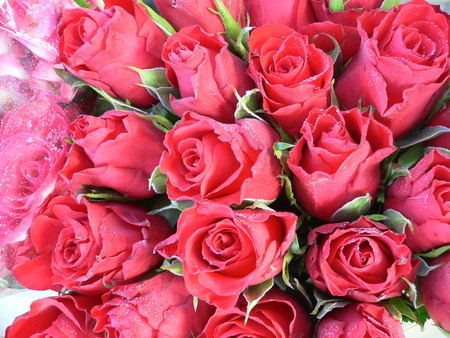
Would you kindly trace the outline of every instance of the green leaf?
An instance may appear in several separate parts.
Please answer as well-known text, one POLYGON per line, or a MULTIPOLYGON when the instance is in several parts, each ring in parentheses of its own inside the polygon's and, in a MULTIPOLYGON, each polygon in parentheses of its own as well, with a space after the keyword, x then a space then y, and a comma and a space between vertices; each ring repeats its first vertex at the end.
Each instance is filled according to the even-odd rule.
POLYGON ((383 214, 388 218, 382 222, 384 224, 389 227, 389 229, 396 233, 402 234, 405 233, 405 226, 409 226, 410 230, 413 231, 413 226, 410 220, 406 218, 399 212, 393 209, 388 209, 383 212, 383 214))
POLYGON ((450 149, 443 148, 439 147, 425 147, 424 149, 424 153, 427 154, 433 150, 434 149, 435 149, 444 154, 446 154, 450 156, 450 149))
POLYGON ((414 145, 434 138, 445 133, 450 132, 450 128, 442 126, 429 126, 421 130, 414 132, 410 134, 404 138, 398 141, 394 144, 397 148, 402 149, 409 147, 414 145))
POLYGON ((193 296, 193 304, 195 312, 197 311, 199 299, 195 296, 193 296))
POLYGON ((443 246, 439 248, 435 249, 432 250, 426 253, 420 253, 416 254, 417 256, 425 258, 435 258, 439 256, 445 252, 450 250, 450 245, 446 245, 448 246, 443 246))
POLYGON ((163 194, 167 191, 167 187, 166 183, 167 179, 167 175, 161 172, 159 165, 158 167, 156 167, 151 176, 150 181, 150 188, 154 188, 152 189, 158 194, 163 194))
POLYGON ((314 295, 317 300, 316 305, 311 314, 316 316, 319 319, 323 318, 326 314, 336 308, 341 308, 347 305, 352 302, 339 298, 329 298, 330 295, 323 292, 316 288, 314 290, 314 295))
POLYGON ((403 322, 414 322, 420 325, 423 331, 425 321, 429 318, 429 316, 424 306, 420 306, 415 308, 413 303, 408 299, 398 296, 400 297, 394 297, 389 299, 388 303, 396 309, 394 310, 389 308, 385 306, 388 310, 391 313, 395 311, 396 315, 400 314, 403 322))
POLYGON ((330 0, 329 2, 329 6, 328 6, 331 12, 340 12, 345 11, 345 5, 343 1, 344 0, 330 0))
POLYGON ((152 121, 155 126, 162 131, 165 132, 173 128, 173 123, 163 116, 158 114, 137 113, 135 113, 139 116, 147 120, 148 120, 152 121))
POLYGON ((347 203, 335 212, 332 216, 330 220, 332 222, 354 221, 360 216, 368 212, 371 206, 372 196, 368 193, 364 196, 358 197, 347 203))
POLYGON ((165 259, 160 269, 165 271, 169 271, 179 276, 183 276, 182 269, 182 262, 176 259, 165 259))
POLYGON ((450 338, 450 331, 445 330, 445 329, 438 324, 434 323, 435 327, 436 325, 440 331, 445 337, 450 338))
POLYGON ((387 216, 380 214, 370 214, 372 215, 367 215, 366 217, 371 219, 372 220, 379 222, 387 220, 388 218, 387 216))
POLYGON ((243 295, 244 297, 247 301, 247 311, 245 319, 245 324, 247 323, 250 312, 253 308, 255 306, 256 306, 260 299, 272 288, 274 284, 274 279, 272 278, 270 279, 265 281, 261 283, 256 285, 250 286, 244 291, 243 295))
POLYGON ((259 102, 258 95, 259 89, 255 88, 255 89, 247 91, 243 97, 240 96, 236 89, 234 89, 235 96, 238 100, 237 107, 234 115, 236 120, 236 121, 241 119, 248 118, 255 118, 261 121, 266 122, 262 117, 255 113, 259 108, 260 104, 259 102))
POLYGON ((388 11, 393 7, 398 7, 398 4, 399 6, 401 0, 385 0, 382 4, 380 8, 383 10, 388 11))
POLYGON ((144 6, 152 20, 161 30, 164 34, 168 37, 177 32, 176 31, 176 30, 171 26, 169 22, 162 17, 150 7, 147 5, 141 0, 137 0, 137 4, 138 3, 144 6))
POLYGON ((91 5, 86 1, 84 0, 74 0, 80 7, 85 8, 92 9, 91 5))
POLYGON ((422 159, 424 155, 424 150, 423 145, 424 144, 420 143, 411 147, 404 153, 400 156, 398 160, 398 164, 402 166, 404 168, 411 168, 416 164, 422 159))

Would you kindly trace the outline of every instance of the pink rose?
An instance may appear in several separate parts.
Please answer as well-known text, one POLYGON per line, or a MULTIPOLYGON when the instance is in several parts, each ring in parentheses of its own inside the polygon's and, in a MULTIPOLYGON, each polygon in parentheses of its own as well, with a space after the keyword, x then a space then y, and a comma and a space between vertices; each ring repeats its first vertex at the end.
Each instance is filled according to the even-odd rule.
POLYGON ((342 308, 337 308, 330 312, 319 322, 317 329, 317 338, 324 338, 328 337, 339 338, 368 337, 380 337, 401 338, 405 337, 401 323, 390 315, 386 308, 380 304, 360 303, 354 302, 342 308))
POLYGON ((132 112, 114 110, 106 112, 100 117, 90 116, 81 116, 70 126, 71 137, 75 143, 68 154, 68 160, 61 173, 71 185, 76 192, 82 191, 82 184, 102 188, 112 188, 122 194, 135 198, 149 198, 155 194, 154 190, 149 190, 149 180, 153 172, 158 165, 164 149, 163 143, 164 133, 155 126, 152 122, 141 117, 132 112))
POLYGON ((430 317, 445 330, 450 331, 450 324, 449 320, 450 316, 450 295, 448 286, 448 282, 450 279, 450 252, 448 251, 427 263, 431 266, 442 264, 444 264, 431 271, 425 276, 419 278, 419 289, 421 298, 430 317))
POLYGON ((312 5, 313 9, 318 21, 329 21, 347 26, 357 27, 357 20, 360 15, 365 11, 369 11, 380 8, 383 3, 383 0, 355 0, 343 1, 344 5, 344 11, 334 11, 329 8, 330 0, 311 0, 312 5))
POLYGON ((249 59, 249 73, 255 81, 258 88, 261 92, 263 99, 263 107, 290 137, 300 136, 300 129, 304 121, 313 107, 325 108, 329 106, 331 94, 331 81, 333 77, 333 65, 332 58, 314 45, 308 43, 308 37, 299 33, 288 27, 280 24, 262 26, 253 30, 249 39, 250 54, 249 59))
POLYGON ((430 250, 441 246, 450 244, 450 156, 435 150, 433 150, 418 162, 410 171, 410 175, 401 177, 395 181, 388 189, 384 209, 393 209, 399 212, 405 217, 411 221, 413 228, 412 232, 407 225, 405 229, 406 238, 405 243, 410 247, 413 252, 426 252, 430 250))
POLYGON ((275 200, 281 191, 281 185, 278 176, 281 172, 281 164, 274 154, 273 145, 279 138, 278 134, 267 124, 256 119, 243 119, 234 124, 222 124, 208 117, 188 112, 179 123, 171 130, 167 132, 164 143, 167 148, 161 159, 160 170, 167 175, 167 192, 170 199, 183 200, 210 201, 227 205, 235 204, 239 205, 246 200, 258 200, 271 201, 275 200))
POLYGON ((104 285, 119 285, 136 281, 148 272, 160 265, 163 259, 160 255, 152 253, 155 245, 173 233, 165 218, 155 215, 148 215, 149 210, 137 205, 121 203, 91 203, 82 197, 80 204, 73 195, 61 196, 52 199, 44 213, 36 217, 29 231, 29 236, 22 242, 15 244, 15 260, 12 270, 14 275, 20 284, 30 289, 40 290, 51 289, 59 291, 64 287, 82 294, 93 295, 105 293, 109 289, 104 285))
POLYGON ((162 67, 161 52, 166 36, 156 25, 142 6, 134 2, 130 6, 124 7, 114 6, 104 10, 96 10, 84 8, 73 8, 64 10, 59 30, 59 48, 61 61, 68 71, 85 81, 105 91, 116 98, 129 99, 133 105, 140 107, 148 107, 157 102, 144 87, 138 85, 142 82, 139 74, 128 66, 132 66, 142 69, 162 67))
POLYGON ((360 50, 337 80, 335 89, 339 104, 349 109, 359 105, 363 107, 374 106, 376 110, 373 116, 391 130, 395 140, 404 137, 423 121, 445 88, 449 80, 449 23, 446 16, 435 11, 434 7, 422 0, 412 0, 389 11, 372 11, 363 13, 358 20, 358 30, 362 40, 360 50))
POLYGON ((13 227, 6 227, 5 231, 0 235, 0 245, 6 242, 11 242, 23 238, 27 228, 12 230, 15 225, 27 216, 37 212, 46 201, 49 195, 53 192, 58 173, 64 164, 68 144, 63 139, 68 136, 68 122, 65 114, 61 107, 51 100, 46 97, 33 101, 19 109, 9 111, 3 118, 0 130, 0 216, 1 224, 11 224, 13 227))
POLYGON ((313 335, 313 328, 312 323, 307 313, 298 301, 286 292, 273 288, 251 309, 247 322, 244 324, 246 318, 247 308, 247 302, 242 296, 236 306, 229 309, 217 309, 215 313, 209 320, 202 334, 197 337, 201 338, 210 338, 229 337, 232 333, 234 337, 295 338, 311 338, 313 335))
MULTIPOLYGON (((450 128, 450 104, 446 107, 441 109, 434 114, 427 123, 427 126, 442 126, 450 128)), ((437 137, 426 142, 426 146, 439 147, 443 148, 450 149, 450 132, 445 133, 437 137)))
POLYGON ((16 318, 12 325, 7 328, 5 338, 28 337, 50 337, 57 338, 76 337, 103 337, 99 334, 96 334, 93 330, 93 326, 94 322, 90 312, 93 307, 101 302, 100 297, 90 297, 79 295, 68 295, 44 298, 33 301, 30 311, 16 318))
POLYGON ((419 259, 412 259, 412 251, 403 243, 405 235, 392 232, 384 225, 365 217, 361 217, 352 223, 347 222, 326 224, 312 230, 307 237, 311 246, 308 250, 306 258, 306 267, 315 285, 324 292, 328 291, 335 296, 344 297, 365 302, 377 302, 381 300, 401 295, 403 290, 409 286, 403 278, 413 282, 419 266, 419 259))
POLYGON ((98 305, 91 311, 95 321, 95 331, 104 334, 102 336, 131 338, 136 337, 185 337, 198 336, 209 318, 213 314, 214 308, 199 299, 196 310, 194 306, 194 297, 185 289, 183 278, 167 271, 142 282, 115 287, 103 296, 103 305, 98 305))
POLYGON ((287 212, 276 212, 258 209, 233 210, 229 207, 216 204, 206 203, 197 205, 183 211, 178 221, 176 234, 157 245, 156 250, 166 258, 177 257, 183 262, 183 275, 185 279, 187 289, 195 296, 221 308, 229 308, 235 305, 240 293, 244 291, 249 285, 255 285, 273 277, 281 271, 284 257, 295 235, 297 216, 287 212))
POLYGON ((358 108, 346 111, 339 111, 335 105, 325 110, 313 109, 301 128, 302 136, 296 145, 289 153, 288 165, 293 174, 292 180, 295 197, 310 214, 320 219, 329 221, 337 210, 354 199, 369 194, 375 199, 381 179, 380 166, 381 161, 395 151, 390 131, 372 118, 363 117, 358 108))
POLYGON ((208 116, 220 122, 230 123, 235 121, 234 115, 237 103, 237 99, 234 90, 236 90, 242 97, 246 91, 254 88, 254 83, 246 73, 247 65, 243 60, 231 53, 225 40, 220 34, 208 34, 198 26, 193 26, 182 29, 168 38, 163 50, 162 55, 166 68, 166 76, 174 88, 179 88, 181 99, 171 98, 171 106, 175 113, 181 117, 185 112, 189 111, 208 116))
MULTIPOLYGON (((178 31, 186 27, 197 25, 201 27, 204 31, 212 34, 217 33, 224 32, 225 28, 219 15, 213 12, 212 10, 218 10, 214 0, 155 0, 154 2, 162 16, 178 31)), ((245 27, 245 14, 243 0, 221 0, 228 9, 233 19, 239 23, 241 27, 245 27)))
POLYGON ((251 0, 244 0, 247 11, 250 18, 250 26, 259 27, 268 24, 283 24, 295 30, 297 30, 304 26, 317 21, 316 20, 310 0, 290 0, 281 2, 277 1, 251 0))

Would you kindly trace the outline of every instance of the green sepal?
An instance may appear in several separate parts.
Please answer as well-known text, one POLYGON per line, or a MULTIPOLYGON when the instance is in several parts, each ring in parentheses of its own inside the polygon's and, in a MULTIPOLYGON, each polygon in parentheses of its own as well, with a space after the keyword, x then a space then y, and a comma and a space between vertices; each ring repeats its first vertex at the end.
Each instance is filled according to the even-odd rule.
POLYGON ((419 268, 417 274, 417 276, 422 277, 426 276, 431 271, 437 268, 446 263, 447 262, 443 262, 439 264, 430 266, 422 257, 418 257, 420 263, 419 268))
POLYGON ((450 250, 450 245, 446 245, 436 249, 434 249, 428 252, 424 253, 420 253, 416 254, 416 256, 424 258, 435 258, 439 256, 445 252, 450 250))
POLYGON ((430 126, 420 130, 412 133, 408 135, 404 138, 398 141, 394 144, 397 148, 402 149, 410 147, 414 145, 434 138, 445 133, 450 132, 450 128, 443 126, 430 126))
POLYGON ((368 212, 371 206, 372 200, 372 196, 368 193, 364 196, 358 197, 347 203, 336 211, 334 213, 331 217, 330 221, 333 222, 354 221, 360 216, 368 212))
POLYGON ((259 284, 250 286, 244 291, 243 295, 247 302, 247 310, 244 323, 247 323, 250 312, 257 304, 262 297, 273 287, 275 279, 271 278, 259 284))
POLYGON ((393 309, 388 306, 384 306, 391 314, 394 313, 397 318, 400 314, 402 322, 411 322, 419 324, 423 331, 425 321, 430 318, 425 308, 422 304, 422 306, 415 307, 413 302, 405 297, 400 296, 398 297, 389 298, 388 303, 395 308, 393 309))
POLYGON ((351 303, 351 301, 345 300, 341 298, 330 298, 329 299, 330 295, 326 294, 319 290, 320 289, 314 288, 314 295, 316 299, 316 305, 311 314, 316 316, 318 320, 322 318, 329 312, 336 308, 341 308, 351 303))
POLYGON ((166 132, 174 127, 173 123, 165 117, 157 113, 155 114, 149 114, 144 112, 140 113, 136 112, 137 115, 147 120, 148 120, 152 121, 155 126, 156 127, 162 131, 166 132))
POLYGON ((80 7, 85 8, 92 9, 91 5, 85 0, 74 0, 80 7))
POLYGON ((414 145, 407 149, 407 151, 405 152, 399 157, 398 162, 399 165, 404 168, 408 168, 408 169, 413 167, 423 158, 424 154, 424 148, 422 143, 419 143, 414 145))
POLYGON ((165 259, 162 264, 160 268, 160 270, 165 271, 169 271, 176 275, 181 276, 183 276, 182 270, 183 268, 182 262, 177 259, 165 259))
POLYGON ((151 176, 149 182, 149 188, 154 190, 157 194, 162 194, 166 193, 167 189, 166 180, 167 182, 167 175, 161 172, 159 165, 158 167, 156 167, 151 176))
POLYGON ((381 9, 387 11, 388 11, 393 7, 398 7, 398 4, 399 6, 401 0, 385 0, 382 4, 380 8, 381 9))
POLYGON ((171 26, 169 22, 162 17, 155 11, 149 6, 145 4, 142 0, 137 0, 137 3, 143 6, 144 6, 147 11, 147 12, 153 21, 161 30, 164 34, 168 37, 177 32, 176 31, 172 26, 171 26))
MULTIPOLYGON (((340 12, 345 11, 345 5, 343 1, 344 0, 331 0, 329 1, 329 5, 328 7, 331 12, 340 12)), ((346 1, 348 2, 350 0, 346 1)))
POLYGON ((411 231, 412 233, 413 231, 413 226, 410 220, 405 217, 399 212, 393 209, 388 209, 383 212, 383 215, 387 216, 387 219, 382 222, 384 224, 389 227, 389 229, 396 233, 403 234, 405 233, 405 229, 407 225, 411 231))
POLYGON ((255 112, 259 110, 260 106, 258 95, 259 89, 256 88, 248 91, 241 97, 234 87, 234 92, 236 97, 238 101, 236 110, 234 114, 236 121, 241 119, 248 118, 255 118, 261 121, 265 122, 265 120, 255 112))
POLYGON ((324 35, 331 39, 333 42, 334 46, 333 50, 327 53, 327 54, 331 56, 333 62, 334 70, 334 78, 338 78, 340 74, 342 69, 343 59, 341 47, 337 41, 334 37, 328 34, 324 33, 319 33, 312 38, 311 42, 314 43, 314 40, 320 35, 324 35))

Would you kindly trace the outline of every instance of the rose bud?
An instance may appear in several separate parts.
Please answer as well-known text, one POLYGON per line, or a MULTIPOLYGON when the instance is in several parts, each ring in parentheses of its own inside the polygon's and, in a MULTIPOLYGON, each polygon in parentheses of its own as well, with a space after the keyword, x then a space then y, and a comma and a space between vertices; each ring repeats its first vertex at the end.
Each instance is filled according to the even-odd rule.
POLYGON ((149 107, 158 101, 143 87, 138 85, 142 83, 139 73, 131 69, 130 66, 142 69, 156 68, 164 65, 161 59, 162 46, 166 40, 166 36, 153 21, 143 6, 135 2, 130 2, 131 5, 126 7, 116 6, 103 10, 83 8, 70 8, 63 11, 62 20, 59 27, 59 48, 61 61, 67 70, 76 76, 116 98, 127 99, 134 105, 138 107, 149 107))
POLYGON ((370 337, 380 337, 401 338, 405 337, 402 326, 400 321, 394 319, 389 313, 384 306, 380 304, 362 303, 352 302, 344 307, 335 309, 328 313, 318 324, 316 336, 320 338, 332 337, 337 338, 370 337))
POLYGON ((235 307, 226 310, 222 309, 217 309, 215 313, 209 320, 202 334, 197 337, 202 338, 237 337, 293 338, 298 337, 309 338, 313 336, 313 328, 312 323, 307 313, 298 301, 286 292, 273 288, 251 309, 247 320, 246 316, 247 312, 247 302, 244 297, 241 297, 235 307))
POLYGON ((255 29, 251 33, 249 40, 250 53, 249 58, 249 74, 255 81, 258 88, 261 92, 263 100, 263 107, 290 137, 299 137, 302 124, 313 107, 325 108, 329 106, 331 95, 331 81, 333 77, 333 62, 331 57, 314 45, 308 43, 308 37, 297 32, 281 23, 274 25, 265 25, 255 29))
MULTIPOLYGON (((153 0, 162 16, 178 31, 186 27, 198 25, 206 32, 213 34, 224 32, 225 28, 219 15, 216 13, 217 7, 214 0, 153 0)), ((222 1, 230 13, 232 18, 239 23, 241 27, 245 27, 245 14, 243 0, 222 0, 222 1)))
POLYGON ((197 26, 182 28, 178 33, 171 34, 164 46, 162 55, 166 68, 166 76, 173 87, 179 89, 181 98, 171 97, 171 106, 175 113, 181 117, 188 111, 211 117, 220 122, 230 123, 235 121, 234 115, 237 103, 236 90, 239 95, 243 96, 246 91, 254 88, 254 83, 246 73, 247 65, 243 60, 231 53, 225 40, 221 34, 208 34, 197 26))
POLYGON ((357 20, 360 15, 365 11, 369 11, 380 8, 383 3, 383 0, 354 0, 344 1, 343 6, 344 6, 343 10, 330 9, 330 0, 311 0, 312 5, 313 9, 318 21, 324 22, 329 21, 336 23, 341 24, 345 26, 357 27, 357 20))
POLYGON ((419 277, 419 290, 421 299, 428 313, 433 320, 443 328, 448 331, 450 331, 450 290, 448 287, 448 281, 450 281, 450 251, 446 251, 446 252, 428 262, 429 266, 435 266, 442 264, 429 272, 425 277, 419 277))
POLYGON ((381 180, 380 165, 381 161, 395 151, 390 131, 371 117, 367 118, 362 116, 360 110, 356 108, 348 111, 339 111, 335 105, 325 110, 314 108, 301 128, 302 137, 289 153, 288 165, 293 174, 292 180, 295 197, 310 214, 320 219, 330 221, 334 213, 343 206, 354 199, 369 194, 375 199, 381 180))
POLYGON ((108 291, 107 285, 119 285, 133 282, 160 265, 163 259, 160 255, 152 253, 155 245, 173 233, 166 219, 157 215, 148 215, 149 210, 138 205, 122 203, 90 203, 83 197, 80 204, 74 195, 53 197, 44 213, 36 217, 27 238, 15 245, 15 260, 12 270, 15 277, 22 286, 36 290, 54 289, 59 292, 63 287, 82 294, 91 295, 102 294, 108 291))
POLYGON ((251 0, 244 0, 247 12, 250 18, 250 26, 259 27, 268 24, 283 24, 295 30, 297 30, 304 26, 317 21, 316 20, 310 0, 289 0, 281 2, 277 1, 251 0))
POLYGON ((244 291, 249 285, 255 285, 263 282, 277 275, 282 269, 283 259, 295 236, 297 215, 286 212, 278 212, 260 209, 234 210, 227 206, 209 203, 197 205, 182 212, 178 221, 177 233, 157 245, 156 250, 166 258, 177 257, 183 262, 183 275, 185 279, 187 289, 195 296, 221 308, 229 308, 235 305, 240 293, 244 291))
POLYGON ((441 95, 449 80, 449 24, 445 15, 435 11, 435 8, 423 0, 413 0, 387 11, 366 11, 358 19, 358 30, 361 37, 361 45, 358 52, 337 80, 335 88, 336 95, 340 105, 347 108, 375 106, 373 117, 391 129, 395 140, 403 138, 423 121, 441 95))
POLYGON ((59 170, 63 167, 66 156, 68 145, 63 139, 69 136, 68 119, 61 107, 48 97, 44 97, 27 104, 22 107, 8 112, 4 115, 0 129, 0 222, 4 227, 0 235, 0 244, 22 240, 30 223, 25 221, 20 227, 16 227, 24 218, 29 217, 39 211, 55 188, 59 170))
POLYGON ((106 112, 100 117, 85 115, 78 118, 70 127, 72 139, 74 143, 68 155, 67 163, 61 173, 76 193, 83 191, 83 185, 101 188, 111 188, 122 194, 135 198, 148 198, 155 195, 155 191, 149 189, 149 180, 153 172, 158 165, 164 149, 163 142, 165 134, 150 121, 138 116, 134 112, 113 110, 106 112))
POLYGON ((307 237, 311 246, 308 250, 306 258, 306 267, 315 285, 323 292, 327 291, 336 296, 367 302, 377 302, 381 300, 401 295, 403 290, 409 286, 404 278, 413 283, 419 267, 419 259, 412 259, 412 252, 403 242, 405 235, 392 232, 384 225, 365 217, 361 217, 352 223, 347 222, 326 224, 312 230, 307 237))
POLYGON ((194 305, 194 297, 185 289, 183 278, 167 271, 142 282, 115 287, 103 296, 103 305, 98 305, 91 311, 96 322, 94 330, 103 334, 102 336, 130 338, 135 337, 197 337, 214 311, 214 307, 199 300, 196 309, 194 305))
POLYGON ((384 209, 393 209, 401 213, 403 216, 411 221, 413 230, 406 226, 405 229, 406 238, 405 243, 410 247, 413 252, 426 252, 435 248, 450 244, 450 156, 435 150, 433 150, 418 162, 410 171, 410 175, 404 176, 397 179, 388 189, 384 209))
MULTIPOLYGON (((450 128, 450 104, 446 108, 442 108, 433 115, 427 123, 427 127, 442 126, 450 128)), ((443 148, 450 149, 450 132, 445 132, 447 133, 442 134, 437 137, 430 140, 425 143, 426 146, 437 147, 443 148)))
POLYGON ((94 297, 79 295, 70 295, 65 295, 38 299, 32 302, 30 311, 16 318, 12 325, 7 328, 5 338, 28 337, 51 337, 55 338, 78 337, 103 337, 93 331, 93 326, 94 322, 90 312, 93 307, 101 303, 100 297, 94 297))
POLYGON ((170 199, 181 200, 210 201, 227 205, 235 204, 239 205, 246 200, 258 200, 271 201, 275 200, 281 191, 281 185, 278 177, 281 173, 281 164, 274 154, 273 145, 279 138, 278 134, 268 124, 256 119, 243 119, 234 124, 223 124, 207 117, 192 113, 187 113, 179 123, 171 130, 167 132, 164 143, 167 148, 161 159, 160 170, 167 175, 167 192, 170 199))

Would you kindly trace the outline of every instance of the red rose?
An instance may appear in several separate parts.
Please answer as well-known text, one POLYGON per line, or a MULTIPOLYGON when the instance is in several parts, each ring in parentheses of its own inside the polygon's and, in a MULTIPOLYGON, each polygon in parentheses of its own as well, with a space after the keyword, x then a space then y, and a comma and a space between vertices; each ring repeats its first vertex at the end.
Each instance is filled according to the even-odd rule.
POLYGON ((5 338, 28 337, 52 337, 56 338, 77 337, 103 337, 93 331, 93 326, 94 322, 90 314, 91 308, 101 302, 100 297, 91 297, 79 295, 61 295, 63 296, 49 297, 35 300, 31 305, 30 311, 16 318, 12 325, 7 328, 5 338))
POLYGON ((18 109, 10 111, 4 115, 0 130, 0 224, 5 225, 0 235, 0 246, 4 243, 23 239, 26 231, 26 227, 14 230, 15 226, 24 218, 38 211, 45 202, 54 189, 58 174, 64 163, 68 144, 62 140, 68 136, 68 121, 62 108, 48 98, 42 98, 31 102, 18 109))
POLYGON ((227 337, 231 336, 236 337, 292 338, 311 338, 313 335, 313 328, 312 323, 307 313, 297 300, 287 293, 277 289, 271 289, 251 310, 246 322, 247 306, 247 302, 242 296, 235 307, 224 310, 219 308, 209 320, 202 334, 197 337, 201 338, 212 338, 227 337))
POLYGON ((166 36, 155 24, 142 6, 134 2, 132 6, 128 6, 128 11, 122 7, 116 6, 101 11, 84 8, 72 8, 64 10, 59 30, 59 48, 61 61, 69 72, 113 96, 118 98, 130 100, 132 104, 141 107, 148 107, 157 102, 146 89, 138 85, 141 81, 140 76, 137 72, 128 67, 132 66, 142 69, 162 67, 163 63, 160 56, 166 36))
POLYGON ((352 303, 342 308, 335 309, 329 313, 319 322, 317 330, 317 338, 321 338, 332 337, 336 338, 371 337, 380 337, 401 338, 405 337, 401 323, 390 315, 386 308, 380 304, 362 303, 352 303))
POLYGON ((75 143, 68 154, 68 160, 61 173, 70 183, 75 191, 80 191, 83 185, 112 188, 122 194, 135 198, 149 198, 156 193, 149 189, 149 179, 159 162, 164 149, 163 143, 164 137, 164 132, 160 131, 152 122, 138 116, 134 112, 120 111, 115 110, 104 113, 101 117, 89 116, 81 116, 70 126, 71 137, 75 143))
POLYGON ((373 106, 377 109, 373 116, 391 129, 395 141, 405 136, 423 121, 441 94, 449 79, 449 26, 446 16, 436 12, 433 6, 422 0, 412 0, 389 11, 372 11, 363 13, 358 20, 358 30, 362 39, 359 51, 338 79, 335 88, 339 103, 348 109, 360 105, 364 107, 373 106))
POLYGON ((383 0, 354 0, 344 1, 344 11, 339 11, 331 10, 329 7, 330 0, 311 0, 312 5, 313 9, 318 21, 330 21, 341 24, 346 26, 357 27, 357 19, 364 11, 368 11, 380 8, 383 3, 383 0))
POLYGON ((443 328, 448 331, 450 331, 450 324, 449 320, 450 316, 450 290, 448 286, 448 282, 450 279, 450 252, 448 251, 436 258, 431 260, 428 265, 432 266, 444 264, 432 270, 425 276, 419 278, 419 289, 421 298, 428 313, 433 320, 443 328))
MULTIPOLYGON (((427 126, 442 126, 450 128, 450 105, 441 109, 434 114, 427 123, 427 126)), ((443 148, 450 149, 450 132, 441 135, 437 137, 426 142, 426 146, 439 147, 443 148)))
POLYGON ((450 156, 435 150, 433 150, 417 163, 415 167, 410 170, 410 175, 398 178, 388 189, 384 210, 393 209, 399 212, 405 217, 411 221, 413 226, 412 232, 407 225, 405 229, 406 238, 405 243, 410 247, 413 252, 425 252, 438 247, 450 244, 450 156))
POLYGON ((403 243, 405 235, 392 232, 385 226, 366 217, 362 217, 351 223, 347 222, 326 224, 312 230, 307 237, 311 246, 308 250, 306 258, 306 267, 315 285, 324 292, 328 291, 333 295, 366 302, 377 302, 383 299, 400 296, 403 290, 409 286, 403 278, 413 282, 419 266, 419 261, 412 258, 411 250, 403 243))
POLYGON ((211 117, 218 121, 229 123, 235 121, 234 115, 236 108, 237 100, 234 89, 243 97, 246 91, 254 88, 254 83, 246 73, 247 65, 243 60, 231 53, 225 40, 220 34, 208 34, 198 26, 194 26, 181 29, 178 33, 171 34, 164 46, 162 55, 166 68, 166 76, 174 88, 179 88, 181 99, 171 98, 171 106, 175 113, 181 117, 185 112, 190 111, 211 117))
POLYGON ((281 185, 278 176, 281 172, 281 164, 274 154, 272 146, 278 139, 278 134, 267 124, 256 119, 243 119, 234 124, 222 124, 210 118, 192 113, 188 113, 183 118, 174 128, 166 133, 166 138, 164 142, 167 148, 162 157, 160 165, 161 171, 167 175, 167 192, 171 200, 182 200, 211 201, 228 205, 235 204, 239 205, 245 200, 261 200, 270 201, 275 200, 281 191, 281 185))
POLYGON ((307 118, 301 130, 303 136, 289 153, 288 165, 293 174, 292 180, 295 196, 310 214, 320 219, 329 221, 337 210, 357 197, 365 196, 368 192, 375 199, 381 179, 379 163, 386 157, 395 151, 390 131, 372 118, 363 117, 357 108, 347 111, 339 111, 335 105, 326 110, 314 109, 307 118))
POLYGON ((252 26, 259 27, 268 24, 283 24, 295 30, 297 30, 302 27, 311 23, 316 22, 316 20, 310 0, 289 0, 281 2, 277 1, 251 0, 244 0, 248 14, 250 18, 250 25, 252 26))
MULTIPOLYGON (((153 0, 162 16, 178 31, 186 27, 197 25, 201 27, 205 31, 212 34, 217 33, 224 32, 225 30, 223 23, 219 15, 213 12, 213 10, 218 10, 214 0, 153 0)), ((244 6, 242 0, 221 0, 228 9, 233 19, 239 23, 241 27, 245 27, 245 15, 244 6)))
POLYGON ((253 30, 249 39, 250 54, 249 59, 249 73, 255 81, 263 97, 263 107, 284 130, 291 136, 299 136, 301 125, 313 107, 326 108, 330 105, 331 82, 333 75, 333 63, 332 58, 320 49, 313 45, 308 43, 308 37, 300 34, 288 27, 281 24, 265 25, 253 30))
POLYGON ((121 203, 90 203, 83 197, 80 204, 73 195, 55 197, 49 204, 47 210, 36 218, 26 240, 15 246, 15 260, 12 270, 14 275, 20 284, 30 289, 40 290, 51 289, 60 291, 62 287, 87 295, 101 294, 109 290, 106 285, 118 285, 135 281, 157 266, 162 262, 162 256, 152 253, 155 245, 173 233, 169 225, 164 217, 147 215, 148 210, 136 205, 121 203))
POLYGON ((156 250, 167 258, 175 256, 183 262, 183 275, 185 279, 187 289, 195 296, 221 308, 229 308, 235 305, 240 293, 244 291, 249 285, 255 285, 273 277, 281 271, 284 257, 295 235, 297 216, 291 213, 279 212, 257 209, 233 210, 227 206, 207 203, 197 205, 183 211, 178 221, 176 234, 157 245, 156 250))
POLYGON ((100 332, 109 337, 122 337, 126 338, 143 337, 187 337, 196 336, 202 331, 205 324, 214 311, 213 307, 200 300, 195 310, 194 305, 194 297, 185 289, 183 278, 166 271, 143 282, 115 287, 103 296, 103 305, 96 306, 91 312, 96 321, 95 326, 95 331, 100 332))

